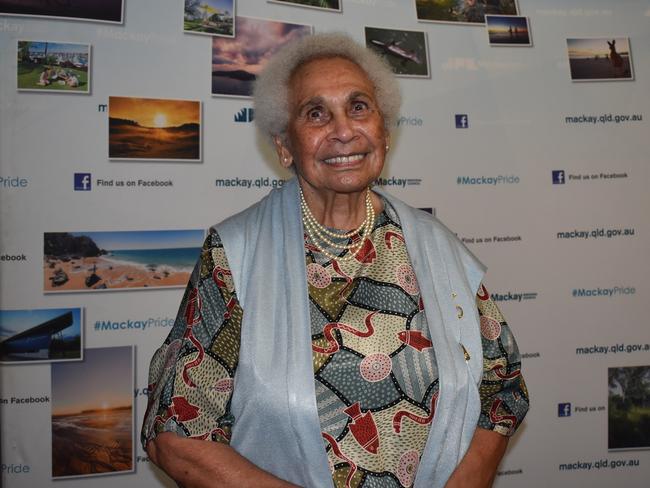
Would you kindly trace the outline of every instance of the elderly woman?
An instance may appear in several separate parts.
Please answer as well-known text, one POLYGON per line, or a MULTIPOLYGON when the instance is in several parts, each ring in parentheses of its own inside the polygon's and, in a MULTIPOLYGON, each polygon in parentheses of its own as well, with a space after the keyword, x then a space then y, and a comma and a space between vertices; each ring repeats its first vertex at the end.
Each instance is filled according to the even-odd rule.
POLYGON ((296 177, 258 203, 212 228, 184 297, 174 328, 153 358, 150 371, 150 399, 141 436, 151 459, 182 486, 427 487, 490 486, 509 437, 523 419, 529 405, 516 344, 504 319, 481 283, 484 268, 451 232, 430 215, 370 186, 382 171, 400 101, 398 87, 389 69, 375 55, 343 35, 323 34, 295 41, 273 57, 257 82, 255 92, 256 122, 273 140, 282 166, 293 169, 296 177))

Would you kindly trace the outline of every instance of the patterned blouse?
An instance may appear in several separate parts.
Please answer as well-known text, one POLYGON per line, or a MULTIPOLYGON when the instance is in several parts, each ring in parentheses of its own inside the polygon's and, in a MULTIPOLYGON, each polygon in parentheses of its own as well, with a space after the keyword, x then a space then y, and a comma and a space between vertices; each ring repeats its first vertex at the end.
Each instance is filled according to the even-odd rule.
MULTIPOLYGON (((310 305, 313 363, 316 397, 322 435, 335 486, 357 488, 410 487, 413 483, 435 411, 439 385, 436 361, 416 278, 409 259, 397 214, 384 199, 384 210, 377 218, 371 237, 353 260, 329 259, 305 237, 305 254, 310 305)), ((242 315, 221 240, 215 232, 206 239, 199 262, 186 291, 177 320, 170 334, 152 360, 149 379, 150 397, 142 434, 143 442, 163 431, 172 431, 184 436, 228 443, 234 419, 229 408, 238 358, 242 315)), ((484 357, 484 372, 480 392, 482 408, 478 426, 505 435, 512 435, 528 410, 528 393, 521 373, 519 352, 509 327, 485 288, 481 285, 477 298, 484 357)))

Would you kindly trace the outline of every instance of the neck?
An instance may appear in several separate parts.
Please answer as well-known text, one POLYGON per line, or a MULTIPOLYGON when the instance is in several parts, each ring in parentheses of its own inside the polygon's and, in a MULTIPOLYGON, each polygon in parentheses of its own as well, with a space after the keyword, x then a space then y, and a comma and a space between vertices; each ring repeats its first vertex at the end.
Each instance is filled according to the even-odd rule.
MULTIPOLYGON (((366 188, 360 191, 351 193, 321 192, 308 185, 301 182, 301 185, 305 200, 312 214, 317 221, 324 226, 346 231, 357 227, 363 222, 366 217, 366 188)), ((371 198, 375 212, 379 212, 381 205, 380 200, 375 194, 371 192, 371 198)))

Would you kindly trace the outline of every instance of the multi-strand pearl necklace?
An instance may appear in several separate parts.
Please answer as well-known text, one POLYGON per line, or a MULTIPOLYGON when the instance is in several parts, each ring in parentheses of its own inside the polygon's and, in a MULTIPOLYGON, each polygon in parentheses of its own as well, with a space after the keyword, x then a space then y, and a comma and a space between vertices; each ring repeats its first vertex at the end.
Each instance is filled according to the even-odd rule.
POLYGON ((300 189, 300 202, 302 213, 303 224, 308 236, 315 247, 327 257, 331 260, 349 260, 355 257, 358 252, 362 249, 365 239, 370 237, 375 221, 375 212, 373 207, 369 187, 366 194, 366 217, 359 227, 348 232, 337 232, 331 230, 319 223, 312 213, 304 197, 302 189, 300 189), (350 252, 343 256, 339 256, 332 253, 326 249, 329 247, 342 251, 346 250, 350 252), (358 236, 358 241, 356 240, 349 244, 339 244, 341 240, 347 240, 354 236, 358 236), (333 239, 340 240, 336 242, 333 239))

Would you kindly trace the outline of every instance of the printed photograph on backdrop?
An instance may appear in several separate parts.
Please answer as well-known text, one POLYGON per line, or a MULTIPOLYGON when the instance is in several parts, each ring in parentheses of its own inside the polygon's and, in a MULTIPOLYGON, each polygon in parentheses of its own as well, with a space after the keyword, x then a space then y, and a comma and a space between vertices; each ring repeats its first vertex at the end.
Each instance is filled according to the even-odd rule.
POLYGON ((426 78, 430 77, 429 70, 426 34, 422 31, 414 31, 390 29, 371 27, 365 27, 365 40, 366 46, 384 58, 397 76, 410 77, 421 77, 426 78))
POLYGON ((17 89, 23 91, 42 91, 56 93, 79 93, 86 94, 90 92, 90 68, 91 46, 87 44, 61 43, 57 42, 19 40, 17 44, 17 89))
MULTIPOLYGON (((608 368, 608 450, 627 449, 650 449, 650 366, 634 366, 632 367, 608 368)), ((639 350, 645 346, 639 345, 639 350)))
POLYGON ((86 349, 84 360, 73 363, 56 363, 51 365, 51 376, 52 478, 63 478, 134 472, 134 351, 132 346, 86 349))
POLYGON ((335 11, 341 12, 341 0, 268 0, 269 3, 288 4, 295 5, 312 8, 335 11))
POLYGON ((81 308, 58 308, 54 309, 0 310, 0 364, 11 364, 65 361, 80 361, 83 357, 83 316, 81 308))
POLYGON ((235 0, 184 0, 184 31, 188 33, 203 34, 216 36, 235 37, 235 32, 234 18, 235 16, 235 0))
POLYGON ((528 17, 520 16, 497 15, 486 15, 485 18, 489 42, 490 46, 532 46, 528 17))
POLYGON ((201 162, 201 101, 187 100, 158 99, 110 96, 108 105, 109 119, 109 131, 108 138, 109 160, 143 160, 193 162, 201 162))
POLYGON ((602 38, 567 38, 567 44, 571 77, 572 81, 608 81, 633 80, 633 71, 629 39, 622 37, 606 37, 602 38))
POLYGON ((472 24, 483 24, 485 21, 485 15, 518 15, 518 10, 516 0, 415 0, 417 17, 418 21, 472 24))
POLYGON ((60 232, 44 233, 44 292, 92 291, 176 287, 184 287, 188 281, 192 270, 199 255, 204 236, 204 230, 168 230, 154 231, 139 231, 60 232))
POLYGON ((235 20, 236 26, 236 37, 231 39, 214 37, 212 41, 212 96, 223 96, 249 98, 252 94, 252 88, 257 74, 261 71, 267 60, 285 44, 292 40, 312 33, 312 26, 238 16, 235 20))
POLYGON ((70 20, 83 20, 116 23, 123 23, 123 13, 124 9, 123 0, 4 0, 0 0, 0 15, 13 15, 58 18, 70 20))

